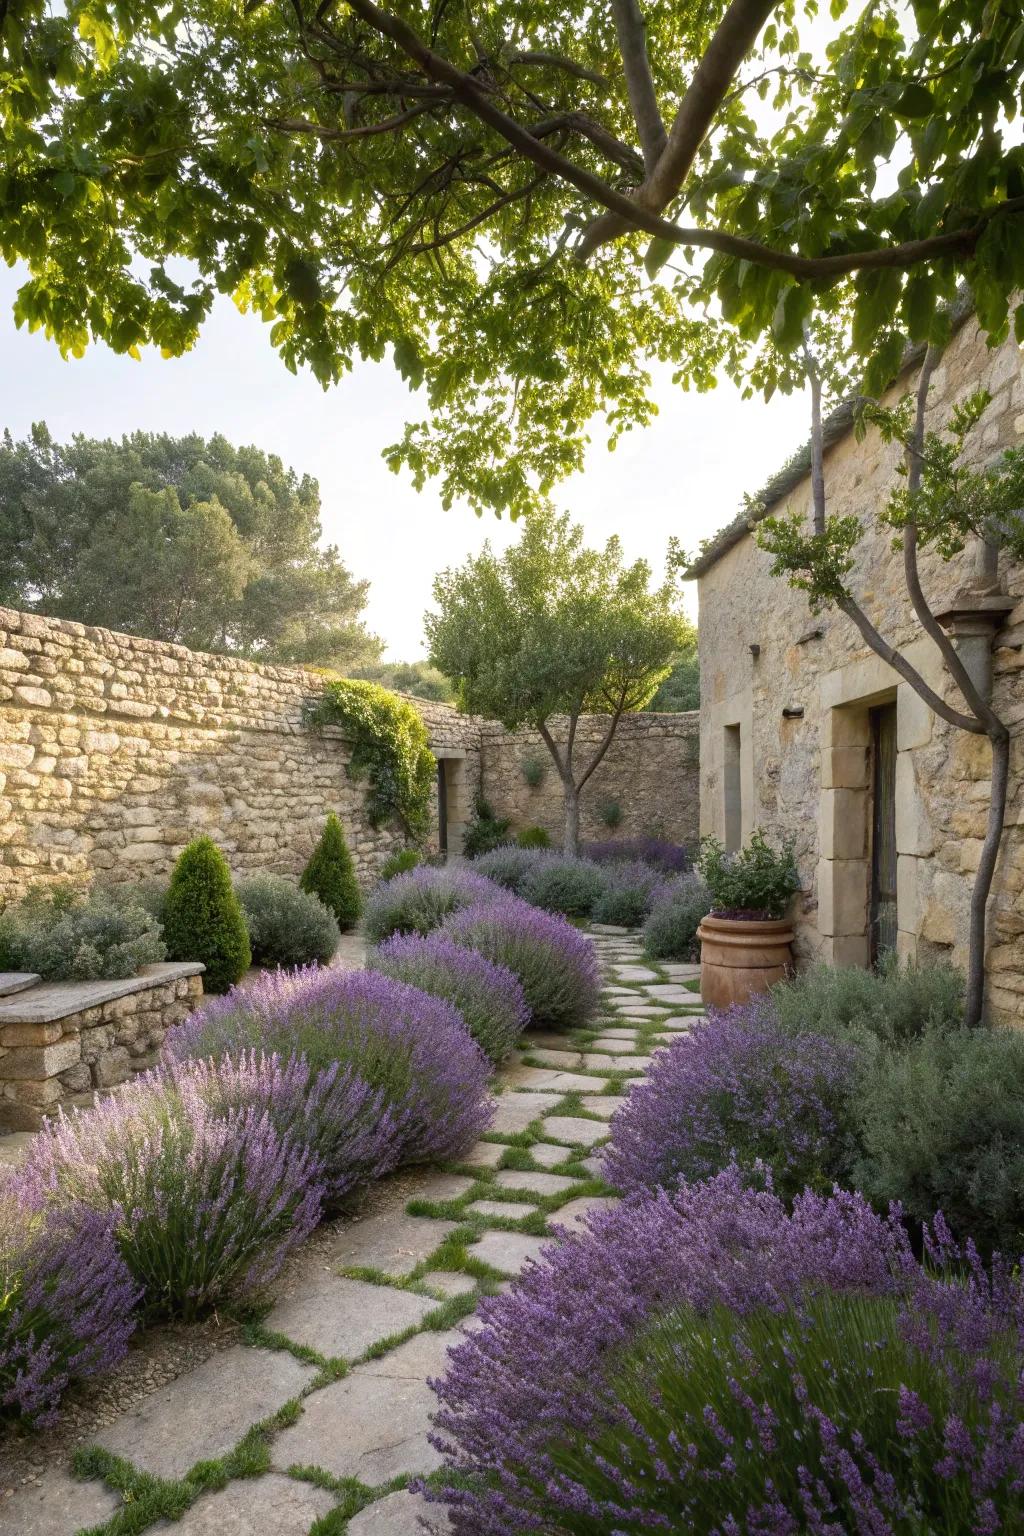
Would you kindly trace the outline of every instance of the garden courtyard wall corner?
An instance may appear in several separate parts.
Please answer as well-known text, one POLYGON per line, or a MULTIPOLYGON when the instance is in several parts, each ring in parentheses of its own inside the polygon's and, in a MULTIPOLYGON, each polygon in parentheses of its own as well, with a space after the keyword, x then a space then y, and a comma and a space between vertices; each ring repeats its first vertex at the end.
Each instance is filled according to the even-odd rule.
MULTIPOLYGON (((371 828, 365 812, 365 786, 346 774, 349 750, 342 730, 311 731, 304 722, 305 708, 323 685, 319 674, 302 668, 266 665, 0 608, 0 905, 41 884, 164 877, 189 839, 206 832, 223 848, 234 875, 267 870, 298 876, 331 810, 342 818, 359 880, 367 887, 403 840, 397 830, 371 828)), ((685 843, 697 835, 697 713, 679 715, 643 714, 627 717, 584 798, 583 836, 609 836, 602 814, 613 803, 622 811, 616 835, 657 833, 685 843)), ((562 819, 560 785, 550 762, 538 787, 529 787, 523 765, 542 745, 530 732, 514 733, 438 702, 414 699, 444 772, 449 850, 456 853, 479 791, 517 828, 538 823, 560 838, 562 819)), ((586 718, 579 724, 582 744, 596 737, 605 722, 586 718)), ((434 793, 431 842, 438 842, 438 803, 434 793)))

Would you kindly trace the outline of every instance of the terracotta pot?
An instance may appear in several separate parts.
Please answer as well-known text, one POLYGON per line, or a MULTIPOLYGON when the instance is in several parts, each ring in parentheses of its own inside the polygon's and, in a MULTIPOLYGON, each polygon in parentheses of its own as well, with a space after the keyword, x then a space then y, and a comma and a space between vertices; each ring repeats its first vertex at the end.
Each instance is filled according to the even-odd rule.
POLYGON ((794 932, 790 920, 749 920, 708 915, 704 918, 698 930, 701 941, 701 996, 705 1005, 723 1008, 745 1001, 752 995, 764 992, 791 973, 794 932))

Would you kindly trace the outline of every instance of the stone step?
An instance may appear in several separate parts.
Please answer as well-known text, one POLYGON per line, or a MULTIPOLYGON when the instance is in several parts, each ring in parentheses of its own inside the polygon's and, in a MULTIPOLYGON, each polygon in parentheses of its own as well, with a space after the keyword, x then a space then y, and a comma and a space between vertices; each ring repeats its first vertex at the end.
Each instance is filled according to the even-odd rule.
POLYGON ((41 982, 40 974, 27 972, 0 972, 0 997, 6 997, 26 990, 41 982))

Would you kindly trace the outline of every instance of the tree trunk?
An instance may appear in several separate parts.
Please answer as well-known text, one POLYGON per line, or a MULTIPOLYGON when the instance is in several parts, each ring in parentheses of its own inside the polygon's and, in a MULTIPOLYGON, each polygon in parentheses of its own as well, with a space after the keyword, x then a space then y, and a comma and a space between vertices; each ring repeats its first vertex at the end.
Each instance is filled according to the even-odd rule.
POLYGON ((987 904, 1000 848, 1004 824, 1007 794, 1010 747, 1009 731, 991 735, 992 749, 991 793, 986 834, 971 896, 965 1020, 968 1027, 976 1027, 984 1021, 986 967, 986 922, 987 904))
POLYGON ((564 832, 563 849, 567 855, 576 856, 579 851, 580 798, 578 789, 571 781, 563 781, 564 791, 564 832))

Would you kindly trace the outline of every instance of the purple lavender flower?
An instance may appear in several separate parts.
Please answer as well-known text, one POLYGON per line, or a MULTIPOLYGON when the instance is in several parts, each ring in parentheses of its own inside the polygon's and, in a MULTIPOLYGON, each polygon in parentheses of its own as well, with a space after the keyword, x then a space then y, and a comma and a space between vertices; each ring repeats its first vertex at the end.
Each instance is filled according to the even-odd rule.
MULTIPOLYGON (((435 1439, 459 1485, 428 1496, 444 1499, 458 1536, 518 1536, 525 1532, 647 1529, 646 1523, 571 1523, 590 1498, 585 1486, 559 1468, 559 1447, 569 1441, 592 1445, 617 1405, 602 1389, 623 1351, 654 1321, 684 1305, 702 1314, 724 1308, 742 1317, 758 1311, 783 1312, 800 1299, 842 1290, 881 1298, 898 1292, 916 1268, 898 1219, 881 1219, 858 1195, 839 1193, 828 1200, 808 1193, 795 1200, 791 1214, 775 1195, 747 1188, 740 1170, 729 1169, 706 1183, 629 1200, 590 1219, 588 1231, 546 1251, 538 1264, 528 1264, 511 1292, 481 1303, 482 1326, 452 1353, 446 1377, 434 1386, 441 1405, 435 1417, 435 1439)), ((750 1526, 764 1532, 785 1527, 750 1526)))
POLYGON ((321 1070, 314 1070, 305 1056, 267 1056, 252 1050, 237 1057, 225 1056, 218 1062, 171 1063, 166 1069, 168 1082, 175 1085, 182 1076, 215 1108, 222 1112, 252 1110, 266 1113, 280 1135, 289 1136, 310 1148, 322 1165, 326 1203, 336 1205, 360 1185, 387 1174, 399 1164, 407 1131, 404 1115, 390 1106, 382 1090, 374 1088, 352 1068, 335 1061, 321 1070))
POLYGON ((454 914, 444 925, 445 936, 484 955, 490 961, 507 967, 520 980, 534 1025, 550 1024, 568 1028, 584 1025, 596 1009, 600 991, 600 977, 594 944, 563 918, 539 910, 504 892, 501 899, 454 914))
POLYGON ((530 1015, 520 982, 507 966, 496 964, 439 933, 424 935, 396 935, 368 955, 369 967, 450 1002, 458 1010, 468 1030, 493 1062, 505 1058, 528 1023, 530 1015))
POLYGON ((368 972, 343 972, 314 967, 291 972, 264 973, 255 984, 210 1001, 167 1035, 164 1060, 233 1055, 252 1049, 283 1058, 304 1056, 314 1074, 338 1064, 350 1069, 383 1098, 401 1132, 401 1163, 454 1156, 465 1149, 487 1125, 493 1109, 487 1095, 490 1065, 451 1004, 387 976, 368 972))
POLYGON ((0 1416, 17 1412, 38 1427, 53 1423, 63 1391, 70 1381, 96 1375, 115 1366, 122 1358, 135 1325, 133 1315, 140 1293, 115 1245, 113 1215, 78 1205, 34 1213, 13 1186, 0 1191, 0 1416))
POLYGON ((581 853, 587 858, 601 864, 639 861, 668 874, 685 872, 691 868, 691 861, 687 848, 655 837, 635 837, 589 842, 582 846, 581 853))
POLYGON ((854 1044, 810 1033, 791 1034, 780 1025, 768 999, 757 999, 744 1006, 713 1014, 659 1054, 646 1080, 634 1087, 611 1123, 611 1140, 603 1156, 603 1175, 624 1193, 674 1184, 678 1178, 701 1180, 734 1162, 751 1171, 756 1166, 770 1170, 776 1191, 788 1197, 809 1184, 824 1189, 847 1173, 855 1150, 853 1100, 859 1057, 854 1044))
POLYGON ((146 1309, 153 1314, 191 1316, 217 1302, 262 1288, 275 1276, 289 1251, 310 1233, 320 1218, 324 1188, 320 1161, 303 1142, 277 1132, 265 1107, 226 1108, 214 1102, 206 1063, 180 1065, 172 1074, 149 1072, 92 1109, 49 1123, 37 1136, 15 1186, 34 1211, 85 1205, 113 1219, 117 1246, 135 1281, 144 1288, 146 1309))
POLYGON ((422 866, 382 882, 370 896, 365 908, 365 930, 371 943, 379 943, 396 933, 427 933, 439 927, 449 914, 503 895, 500 888, 482 876, 459 866, 422 866))

